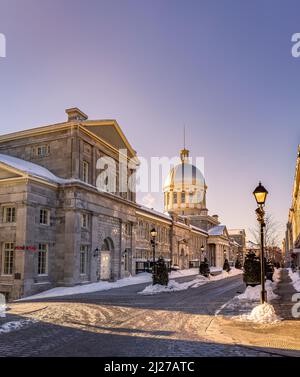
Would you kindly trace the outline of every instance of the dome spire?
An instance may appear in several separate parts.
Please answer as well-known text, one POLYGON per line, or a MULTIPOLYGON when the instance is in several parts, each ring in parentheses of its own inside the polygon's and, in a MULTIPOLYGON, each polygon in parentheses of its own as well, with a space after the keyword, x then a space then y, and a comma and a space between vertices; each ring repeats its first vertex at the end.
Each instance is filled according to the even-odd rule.
POLYGON ((185 124, 184 123, 183 138, 183 146, 184 148, 181 150, 180 155, 181 160, 184 161, 187 159, 188 159, 189 155, 189 149, 188 151, 185 147, 185 124))

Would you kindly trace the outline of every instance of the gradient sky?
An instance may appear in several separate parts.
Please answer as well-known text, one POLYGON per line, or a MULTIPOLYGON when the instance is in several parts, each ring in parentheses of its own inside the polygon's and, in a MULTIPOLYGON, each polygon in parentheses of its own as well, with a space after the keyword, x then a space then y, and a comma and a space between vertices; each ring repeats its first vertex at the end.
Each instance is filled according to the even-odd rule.
MULTIPOLYGON (((92 118, 116 118, 133 147, 143 156, 176 156, 182 146, 182 130, 185 123, 187 130, 187 144, 192 156, 205 156, 205 174, 208 187, 207 204, 211 214, 218 213, 222 222, 228 226, 249 229, 255 222, 253 191, 260 178, 269 192, 267 208, 280 223, 285 224, 290 204, 297 149, 300 138, 300 60, 291 56, 291 35, 300 31, 300 1, 182 0, 106 0, 0 0, 0 32, 7 36, 7 58, 0 60, 0 84, 1 134, 65 120, 64 108, 78 106, 92 118)), ((162 209, 162 195, 155 195, 155 208, 162 209)))

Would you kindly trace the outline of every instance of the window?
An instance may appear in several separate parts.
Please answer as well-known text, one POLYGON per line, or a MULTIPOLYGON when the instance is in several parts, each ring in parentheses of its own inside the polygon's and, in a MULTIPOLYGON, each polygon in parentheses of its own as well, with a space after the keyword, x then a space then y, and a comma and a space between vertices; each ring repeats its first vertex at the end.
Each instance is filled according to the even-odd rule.
POLYGON ((201 203, 202 197, 202 193, 198 191, 198 192, 195 193, 196 198, 195 199, 196 203, 201 203))
POLYGON ((125 235, 127 236, 131 236, 131 229, 132 231, 131 224, 129 223, 125 223, 125 235))
POLYGON ((173 204, 177 204, 177 192, 174 192, 173 195, 173 204))
POLYGON ((50 146, 48 145, 41 145, 36 148, 36 153, 37 157, 44 157, 48 155, 49 155, 50 151, 50 146))
POLYGON ((45 209, 41 209, 40 212, 40 224, 45 225, 49 225, 49 210, 45 209))
POLYGON ((126 271, 130 271, 129 266, 130 259, 129 252, 130 254, 130 249, 126 249, 124 253, 124 270, 126 271))
POLYGON ((38 253, 38 275, 47 275, 48 271, 47 272, 48 268, 48 245, 46 244, 39 244, 38 253))
POLYGON ((80 273, 81 275, 85 275, 87 274, 87 270, 88 252, 88 246, 86 245, 81 245, 80 250, 80 273))
POLYGON ((85 229, 88 229, 89 227, 89 215, 84 213, 83 215, 82 213, 81 220, 81 227, 85 229))
POLYGON ((165 206, 168 206, 169 204, 169 193, 167 192, 165 192, 165 206))
POLYGON ((3 258, 3 267, 2 271, 3 275, 12 275, 13 273, 14 252, 15 247, 14 243, 9 243, 4 243, 3 258))
POLYGON ((83 171, 82 178, 84 182, 88 183, 89 181, 89 163, 85 161, 83 163, 83 171))
POLYGON ((185 203, 185 192, 182 192, 181 195, 181 203, 185 203))
POLYGON ((16 208, 14 207, 5 207, 4 210, 4 222, 8 223, 12 223, 16 222, 16 208))
POLYGON ((189 193, 189 203, 194 203, 194 194, 193 193, 189 193))

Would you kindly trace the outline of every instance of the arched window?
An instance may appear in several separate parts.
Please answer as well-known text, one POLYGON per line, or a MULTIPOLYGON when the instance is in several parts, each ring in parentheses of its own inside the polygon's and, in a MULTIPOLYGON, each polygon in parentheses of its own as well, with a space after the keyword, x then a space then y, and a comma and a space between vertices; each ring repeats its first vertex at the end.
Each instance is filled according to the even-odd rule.
POLYGON ((104 251, 110 250, 110 246, 108 241, 109 240, 105 239, 102 245, 101 250, 104 251))

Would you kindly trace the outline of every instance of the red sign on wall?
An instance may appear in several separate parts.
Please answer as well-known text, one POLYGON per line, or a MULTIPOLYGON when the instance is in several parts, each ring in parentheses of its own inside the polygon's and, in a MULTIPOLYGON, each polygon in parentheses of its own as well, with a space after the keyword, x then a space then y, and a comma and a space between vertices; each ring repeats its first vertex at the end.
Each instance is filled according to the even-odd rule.
POLYGON ((16 250, 32 251, 36 251, 36 247, 34 246, 16 246, 15 249, 16 250))

